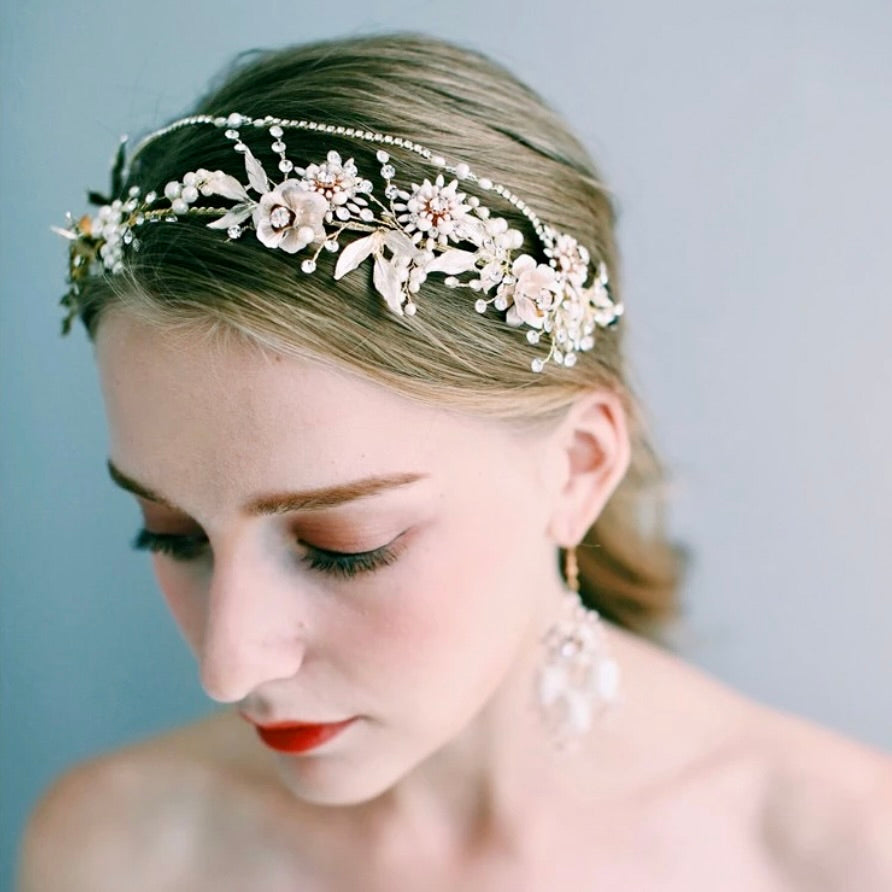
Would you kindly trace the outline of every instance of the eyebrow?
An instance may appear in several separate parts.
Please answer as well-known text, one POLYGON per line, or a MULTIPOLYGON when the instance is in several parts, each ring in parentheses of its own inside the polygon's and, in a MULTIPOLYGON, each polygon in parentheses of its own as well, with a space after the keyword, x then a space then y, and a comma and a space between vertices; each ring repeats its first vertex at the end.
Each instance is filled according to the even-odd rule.
MULTIPOLYGON (((243 506, 242 512, 248 516, 271 515, 295 511, 319 510, 334 507, 415 482, 429 475, 419 473, 406 472, 386 475, 371 476, 330 487, 296 492, 277 492, 256 497, 243 506)), ((185 513, 174 504, 124 473, 108 458, 107 466, 110 477, 119 487, 144 499, 154 502, 179 513, 185 513)))

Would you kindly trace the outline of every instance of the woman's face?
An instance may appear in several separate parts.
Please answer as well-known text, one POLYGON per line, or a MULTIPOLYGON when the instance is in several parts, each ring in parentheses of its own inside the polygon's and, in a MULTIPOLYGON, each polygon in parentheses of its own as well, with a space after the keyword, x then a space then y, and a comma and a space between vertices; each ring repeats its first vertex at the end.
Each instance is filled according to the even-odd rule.
POLYGON ((554 584, 554 544, 548 540, 538 469, 538 440, 495 423, 424 408, 360 379, 239 344, 179 339, 115 309, 102 321, 95 345, 109 424, 110 456, 119 484, 144 491, 137 496, 153 557, 154 572, 172 614, 198 661, 201 683, 211 699, 235 705, 258 722, 295 721, 326 723, 358 719, 332 740, 311 752, 275 756, 291 790, 308 801, 342 803, 362 801, 383 791, 456 735, 484 705, 536 634, 542 591, 554 584))

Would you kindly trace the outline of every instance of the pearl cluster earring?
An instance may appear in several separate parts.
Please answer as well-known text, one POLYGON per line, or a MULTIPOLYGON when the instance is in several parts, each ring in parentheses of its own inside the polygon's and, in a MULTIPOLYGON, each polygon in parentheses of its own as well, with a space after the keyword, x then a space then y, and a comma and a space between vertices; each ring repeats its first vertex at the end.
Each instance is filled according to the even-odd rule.
POLYGON ((580 740, 592 727, 595 722, 619 697, 620 674, 618 665, 608 652, 605 628, 597 611, 584 605, 579 594, 579 573, 575 547, 565 551, 565 577, 567 586, 562 607, 563 616, 549 628, 542 638, 545 654, 537 678, 537 696, 540 715, 557 747, 563 749, 580 740))

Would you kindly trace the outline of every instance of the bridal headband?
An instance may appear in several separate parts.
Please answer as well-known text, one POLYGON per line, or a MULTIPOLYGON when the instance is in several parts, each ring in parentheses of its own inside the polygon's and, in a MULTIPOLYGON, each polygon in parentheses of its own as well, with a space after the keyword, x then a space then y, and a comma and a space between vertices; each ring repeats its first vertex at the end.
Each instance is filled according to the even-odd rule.
POLYGON ((252 232, 265 247, 303 256, 298 268, 305 274, 314 274, 321 251, 338 254, 333 279, 341 279, 371 259, 373 285, 393 313, 412 317, 418 309, 417 297, 429 274, 443 274, 445 286, 473 291, 475 310, 484 315, 492 305, 511 327, 526 327, 526 340, 533 345, 546 341, 548 354, 530 361, 533 372, 541 372, 548 361, 568 367, 575 364, 579 352, 593 349, 596 328, 612 326, 623 313, 623 305, 611 299, 606 263, 593 261, 588 250, 571 237, 544 223, 522 200, 500 184, 474 173, 465 162, 452 165, 426 147, 400 137, 345 126, 271 117, 253 118, 236 113, 220 117, 199 115, 182 118, 142 139, 127 159, 123 137, 112 170, 112 200, 90 193, 90 202, 100 206, 97 214, 75 220, 69 213, 66 228, 52 228, 70 241, 68 291, 61 301, 68 311, 62 330, 67 333, 76 314, 81 283, 96 273, 123 273, 125 252, 140 250, 139 227, 194 216, 212 218, 206 225, 234 242, 252 232), (199 167, 168 183, 160 193, 132 185, 124 198, 118 198, 130 166, 148 144, 182 128, 215 126, 244 158, 244 179, 199 167), (288 157, 284 134, 290 130, 304 130, 381 144, 376 156, 384 186, 381 196, 352 159, 324 147, 316 158, 298 164, 288 157), (529 220, 548 261, 540 262, 523 250, 525 238, 477 197, 459 190, 465 182, 510 204, 529 220), (391 149, 420 155, 438 171, 420 184, 399 184, 391 149), (264 132, 270 140, 282 178, 276 183, 248 147, 264 132), (229 203, 223 207, 209 206, 218 198, 229 203))

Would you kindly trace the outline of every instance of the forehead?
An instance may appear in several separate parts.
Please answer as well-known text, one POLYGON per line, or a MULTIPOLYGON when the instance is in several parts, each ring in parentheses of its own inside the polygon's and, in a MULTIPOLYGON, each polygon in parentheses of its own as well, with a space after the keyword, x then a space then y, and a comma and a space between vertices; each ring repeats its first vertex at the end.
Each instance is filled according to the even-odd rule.
POLYGON ((217 506, 259 490, 286 485, 301 488, 328 486, 368 474, 413 472, 457 474, 503 458, 511 439, 493 423, 420 405, 374 383, 304 360, 269 352, 235 339, 213 340, 204 336, 170 332, 120 311, 110 311, 96 335, 96 353, 109 428, 109 455, 120 469, 184 505, 190 496, 210 510, 211 493, 217 506))

